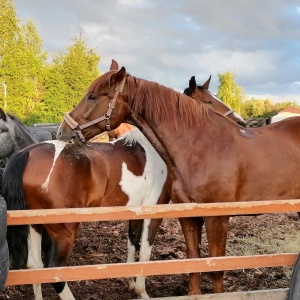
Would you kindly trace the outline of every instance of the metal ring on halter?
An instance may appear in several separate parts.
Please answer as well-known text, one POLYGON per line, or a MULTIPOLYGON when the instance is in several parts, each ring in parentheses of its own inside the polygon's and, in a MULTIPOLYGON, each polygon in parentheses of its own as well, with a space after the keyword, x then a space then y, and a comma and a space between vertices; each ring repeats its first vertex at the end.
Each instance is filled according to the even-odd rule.
POLYGON ((110 101, 108 107, 112 109, 114 108, 116 104, 116 99, 115 101, 114 99, 110 101))

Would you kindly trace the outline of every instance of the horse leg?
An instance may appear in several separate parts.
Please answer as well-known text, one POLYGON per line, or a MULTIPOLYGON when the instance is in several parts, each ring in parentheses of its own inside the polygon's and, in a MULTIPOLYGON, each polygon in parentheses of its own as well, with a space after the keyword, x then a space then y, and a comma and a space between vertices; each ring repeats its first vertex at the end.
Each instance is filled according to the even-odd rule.
MULTIPOLYGON (((127 263, 130 263, 135 262, 135 256, 137 251, 139 251, 140 245, 139 246, 140 241, 143 223, 143 220, 130 220, 129 223, 129 233, 127 245, 128 246, 127 259, 127 263)), ((133 277, 129 277, 131 278, 127 278, 127 282, 129 289, 134 290, 135 288, 135 282, 133 277)))
MULTIPOLYGON (((71 254, 78 230, 79 226, 79 223, 73 223, 71 224, 59 224, 45 225, 47 231, 50 236, 51 240, 51 247, 48 254, 48 258, 47 267, 56 267, 65 266, 69 257, 71 254)), ((75 300, 73 295, 66 282, 57 282, 52 284, 61 300, 75 300)))
MULTIPOLYGON (((150 260, 151 252, 153 247, 154 239, 158 230, 159 227, 162 222, 162 219, 156 219, 148 220, 150 219, 145 219, 143 225, 143 231, 141 241, 141 245, 139 255, 139 262, 145 262, 150 260)), ((136 278, 135 291, 137 295, 139 295, 140 298, 145 299, 150 299, 146 291, 145 282, 145 276, 141 276, 136 278)))
MULTIPOLYGON (((205 224, 207 233, 207 237, 209 250, 209 255, 212 257, 225 256, 225 252, 227 237, 229 218, 228 216, 222 216, 220 217, 208 217, 204 218, 205 220, 205 224)), ((213 287, 215 293, 223 293, 224 289, 223 277, 224 273, 223 271, 218 271, 216 272, 212 272, 213 287)))
MULTIPOLYGON (((43 268, 43 264, 41 256, 41 246, 42 240, 41 233, 36 230, 38 228, 34 228, 31 226, 29 226, 28 247, 28 251, 27 268, 32 269, 39 269, 43 268)), ((33 284, 34 299, 37 300, 41 300, 43 299, 42 295, 41 284, 33 284)))
MULTIPOLYGON (((179 221, 181 225, 185 239, 186 243, 187 258, 199 258, 200 256, 201 237, 202 231, 202 227, 204 222, 203 218, 180 218, 179 221)), ((189 273, 189 295, 194 295, 201 294, 200 281, 200 273, 189 273)))

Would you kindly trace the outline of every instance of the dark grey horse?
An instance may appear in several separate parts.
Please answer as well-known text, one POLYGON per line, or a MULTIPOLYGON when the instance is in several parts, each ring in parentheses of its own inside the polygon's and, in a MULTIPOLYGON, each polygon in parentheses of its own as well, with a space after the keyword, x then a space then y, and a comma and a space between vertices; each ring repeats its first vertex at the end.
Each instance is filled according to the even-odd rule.
POLYGON ((20 120, 12 115, 5 113, 1 107, 0 110, 0 146, 1 144, 0 151, 0 187, 1 187, 3 172, 6 162, 12 155, 27 146, 38 142, 26 127, 22 123, 20 120))
POLYGON ((0 108, 0 172, 0 190, 1 192, 1 187, 3 172, 6 162, 13 154, 18 152, 25 147, 35 143, 53 139, 52 131, 56 129, 55 127, 49 129, 49 130, 38 127, 26 127, 19 119, 12 115, 4 112, 2 108, 0 108))
POLYGON ((12 115, 5 113, 1 107, 0 110, 0 146, 1 144, 0 151, 0 159, 9 158, 15 153, 27 146, 38 142, 26 127, 22 124, 20 120, 12 115))

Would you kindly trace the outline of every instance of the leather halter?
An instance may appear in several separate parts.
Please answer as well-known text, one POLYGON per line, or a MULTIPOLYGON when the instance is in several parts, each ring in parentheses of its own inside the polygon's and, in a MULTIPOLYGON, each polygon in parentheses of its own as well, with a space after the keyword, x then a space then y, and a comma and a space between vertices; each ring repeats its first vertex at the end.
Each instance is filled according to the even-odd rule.
POLYGON ((112 100, 110 100, 106 113, 102 116, 96 119, 86 123, 87 124, 80 125, 71 117, 69 112, 66 113, 64 117, 64 121, 69 125, 71 129, 75 131, 78 136, 78 137, 81 142, 85 143, 86 141, 83 135, 82 130, 103 121, 106 121, 106 127, 107 131, 111 130, 110 124, 110 120, 111 114, 116 104, 117 98, 119 95, 123 90, 125 84, 126 78, 125 76, 120 83, 116 88, 115 90, 115 94, 112 100))
POLYGON ((235 110, 230 109, 230 110, 223 114, 224 117, 225 115, 225 117, 235 112, 233 111, 235 110))

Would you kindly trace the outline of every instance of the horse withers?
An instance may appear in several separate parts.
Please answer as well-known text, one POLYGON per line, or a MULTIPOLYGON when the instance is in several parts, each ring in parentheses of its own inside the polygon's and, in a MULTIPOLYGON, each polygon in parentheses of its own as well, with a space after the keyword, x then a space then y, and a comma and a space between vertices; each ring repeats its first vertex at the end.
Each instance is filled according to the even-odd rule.
MULTIPOLYGON (((300 161, 300 118, 292 118, 260 128, 246 129, 204 105, 178 92, 153 82, 137 78, 126 73, 124 66, 118 71, 111 71, 104 74, 91 84, 86 94, 75 109, 69 113, 61 124, 57 134, 57 139, 66 140, 71 138, 82 141, 106 130, 107 121, 113 129, 126 119, 134 120, 168 165, 173 171, 172 201, 186 203, 192 202, 201 203, 229 202, 234 201, 297 199, 300 195, 299 167, 300 161), (109 111, 109 120, 102 118, 109 111), (71 119, 78 124, 72 127, 71 119), (115 106, 110 112, 110 106, 115 106)), ((224 256, 227 236, 229 216, 218 216, 214 217, 204 217, 210 256, 224 256)), ((192 258, 199 257, 202 221, 198 224, 191 218, 186 218, 183 227, 187 248, 187 257, 192 258)), ((189 294, 200 294, 200 274, 194 272, 189 279, 189 294)), ((223 292, 223 272, 213 272, 214 292, 223 292)))

